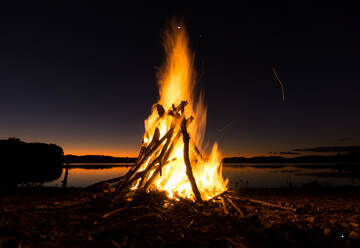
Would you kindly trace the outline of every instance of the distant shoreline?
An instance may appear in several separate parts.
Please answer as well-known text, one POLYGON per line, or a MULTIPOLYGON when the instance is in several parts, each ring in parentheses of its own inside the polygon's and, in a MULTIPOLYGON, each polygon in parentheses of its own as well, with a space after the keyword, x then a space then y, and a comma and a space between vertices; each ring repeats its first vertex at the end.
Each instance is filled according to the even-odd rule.
MULTIPOLYGON (((223 167, 230 167, 228 168, 235 167, 233 168, 240 167, 267 168, 273 168, 296 167, 303 167, 315 169, 318 168, 337 168, 339 169, 344 168, 360 169, 360 163, 352 162, 346 162, 342 163, 336 162, 299 162, 267 163, 244 162, 234 163, 227 163, 223 163, 223 167)), ((74 168, 85 169, 106 169, 118 167, 133 167, 134 163, 131 164, 127 163, 92 163, 81 163, 67 164, 63 164, 62 168, 76 169, 74 168)))
MULTIPOLYGON (((274 163, 278 164, 293 163, 299 164, 300 163, 313 163, 317 164, 322 163, 347 163, 360 164, 360 153, 352 153, 348 154, 341 155, 323 156, 319 156, 315 155, 309 156, 299 156, 291 158, 287 158, 280 156, 269 156, 249 157, 251 158, 243 157, 227 157, 222 159, 223 164, 239 164, 252 163, 250 164, 259 163, 265 163, 269 164, 274 163)), ((64 155, 64 164, 69 164, 94 163, 101 164, 105 165, 113 163, 121 163, 125 166, 130 165, 130 166, 136 162, 136 158, 130 157, 117 157, 98 155, 87 155, 83 156, 69 155, 64 155)))

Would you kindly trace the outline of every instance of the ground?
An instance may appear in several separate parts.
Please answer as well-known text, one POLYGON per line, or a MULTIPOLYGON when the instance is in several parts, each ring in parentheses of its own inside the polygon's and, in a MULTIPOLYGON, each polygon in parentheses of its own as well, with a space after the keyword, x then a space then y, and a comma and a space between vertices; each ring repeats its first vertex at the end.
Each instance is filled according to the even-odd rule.
POLYGON ((98 190, 42 188, 24 188, 0 189, 0 247, 189 247, 193 246, 212 247, 360 247, 360 190, 352 188, 332 189, 246 189, 225 196, 231 201, 224 199, 225 209, 221 200, 197 204, 187 201, 170 201, 162 194, 140 195, 131 202, 124 200, 114 201, 114 195, 109 187, 98 190))

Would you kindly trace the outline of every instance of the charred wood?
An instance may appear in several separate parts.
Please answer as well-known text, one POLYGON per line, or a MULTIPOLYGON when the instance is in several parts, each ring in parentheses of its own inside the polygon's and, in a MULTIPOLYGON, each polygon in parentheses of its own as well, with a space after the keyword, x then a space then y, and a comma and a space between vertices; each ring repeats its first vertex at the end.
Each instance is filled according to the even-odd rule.
POLYGON ((189 157, 189 144, 190 138, 186 128, 186 119, 184 118, 181 124, 181 130, 183 135, 184 149, 184 161, 186 168, 186 173, 191 185, 192 190, 195 196, 195 198, 197 202, 201 202, 202 201, 200 192, 199 192, 193 173, 189 157))

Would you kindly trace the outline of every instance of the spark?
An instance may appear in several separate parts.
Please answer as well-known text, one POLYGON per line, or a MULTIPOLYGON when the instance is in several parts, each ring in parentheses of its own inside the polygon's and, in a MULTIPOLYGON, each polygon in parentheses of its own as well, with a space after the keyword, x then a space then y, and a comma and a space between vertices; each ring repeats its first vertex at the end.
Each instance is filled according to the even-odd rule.
POLYGON ((182 28, 179 24, 177 27, 177 29, 181 29, 182 28))
POLYGON ((277 72, 276 71, 275 67, 273 67, 273 71, 275 76, 281 87, 282 91, 282 98, 284 102, 285 100, 285 91, 284 86, 279 77, 278 76, 277 72))

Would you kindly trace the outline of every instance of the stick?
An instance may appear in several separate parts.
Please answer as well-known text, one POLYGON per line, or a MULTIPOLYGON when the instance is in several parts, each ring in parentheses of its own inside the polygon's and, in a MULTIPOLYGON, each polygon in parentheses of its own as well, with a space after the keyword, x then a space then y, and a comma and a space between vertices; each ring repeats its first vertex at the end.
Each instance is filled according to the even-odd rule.
POLYGON ((157 104, 156 107, 159 117, 162 117, 164 115, 165 111, 162 105, 161 104, 157 104))
POLYGON ((138 163, 142 158, 145 153, 147 147, 146 147, 144 143, 141 145, 141 148, 137 159, 135 163, 135 164, 139 164, 138 163))
POLYGON ((291 211, 296 212, 296 209, 292 208, 284 207, 280 205, 276 204, 274 204, 258 200, 247 198, 242 197, 238 197, 239 200, 242 200, 251 202, 259 204, 270 207, 278 208, 291 211))
POLYGON ((226 206, 224 199, 221 197, 220 197, 222 205, 223 205, 224 211, 224 212, 226 215, 229 214, 229 213, 226 206))
POLYGON ((143 160, 143 155, 146 156, 146 154, 156 143, 157 142, 159 141, 160 133, 158 128, 156 128, 154 132, 152 140, 147 147, 143 143, 138 157, 136 163, 135 161, 135 165, 142 164, 139 162, 143 160))
MULTIPOLYGON (((163 148, 159 157, 159 162, 160 162, 159 166, 160 170, 160 177, 161 175, 162 170, 161 172, 162 163, 163 165, 165 158, 163 157, 167 154, 169 155, 167 151, 168 148, 172 139, 172 133, 167 140, 163 148)), ((167 161, 167 158, 166 159, 167 161)))
POLYGON ((173 150, 174 147, 181 135, 181 132, 178 132, 176 136, 175 136, 171 142, 171 144, 169 148, 166 152, 160 165, 156 169, 150 178, 146 183, 144 187, 145 191, 148 191, 149 188, 152 183, 156 177, 160 172, 163 166, 169 163, 168 161, 167 161, 170 155, 173 150))
MULTIPOLYGON (((169 162, 167 160, 174 147, 174 142, 172 142, 170 146, 159 165, 155 170, 151 177, 149 179, 144 186, 145 191, 149 191, 148 190, 150 186, 153 182, 156 177, 160 172, 163 166, 167 165, 169 162)), ((176 140, 176 136, 175 139, 173 140, 176 140)))
MULTIPOLYGON (((178 132, 176 136, 171 141, 171 137, 166 141, 168 142, 169 140, 169 144, 171 143, 170 147, 169 148, 164 155, 159 165, 154 172, 150 178, 146 183, 144 187, 145 191, 149 191, 148 190, 151 184, 159 173, 161 177, 162 167, 167 164, 168 164, 168 161, 167 161, 172 151, 176 144, 182 133, 180 132, 178 132)), ((191 116, 190 118, 186 120, 186 126, 187 126, 192 122, 194 118, 191 116)))
POLYGON ((183 135, 184 149, 184 162, 186 166, 186 173, 191 185, 193 193, 194 193, 196 201, 199 202, 201 202, 202 201, 200 192, 199 192, 193 173, 189 157, 189 142, 190 138, 188 133, 186 129, 186 119, 185 117, 182 121, 181 126, 181 130, 183 135))
POLYGON ((145 170, 144 169, 145 173, 141 180, 138 188, 140 189, 144 185, 145 181, 151 170, 155 165, 159 163, 160 171, 160 176, 161 174, 161 164, 163 163, 164 157, 168 148, 169 145, 172 138, 173 128, 171 132, 171 133, 167 139, 165 145, 164 145, 160 154, 151 164, 147 166, 147 167, 145 170))
POLYGON ((115 213, 120 212, 127 209, 127 207, 122 208, 118 209, 117 209, 109 212, 103 215, 102 218, 106 218, 115 213))
POLYGON ((173 103, 172 108, 173 109, 168 110, 168 114, 174 117, 175 118, 180 118, 184 111, 185 106, 189 103, 186 101, 181 101, 181 102, 176 108, 173 103), (181 114, 178 113, 181 112, 181 114))
POLYGON ((115 241, 116 240, 111 239, 112 244, 117 248, 121 248, 121 245, 115 241))
POLYGON ((133 169, 132 173, 128 175, 128 176, 121 185, 120 184, 117 190, 119 193, 123 192, 125 188, 127 188, 129 181, 134 177, 134 173, 138 170, 144 161, 157 150, 157 149, 163 142, 166 139, 172 134, 173 130, 173 128, 171 128, 153 147, 152 149, 146 152, 143 158, 135 168, 133 169))
POLYGON ((244 214, 242 210, 236 206, 234 202, 230 199, 224 196, 222 197, 227 200, 234 208, 240 215, 241 218, 245 217, 244 216, 244 214))
POLYGON ((191 139, 190 142, 190 143, 192 150, 196 156, 197 158, 200 162, 204 162, 205 159, 204 158, 196 145, 191 139))

